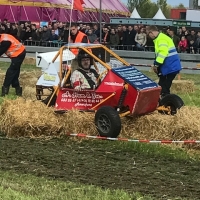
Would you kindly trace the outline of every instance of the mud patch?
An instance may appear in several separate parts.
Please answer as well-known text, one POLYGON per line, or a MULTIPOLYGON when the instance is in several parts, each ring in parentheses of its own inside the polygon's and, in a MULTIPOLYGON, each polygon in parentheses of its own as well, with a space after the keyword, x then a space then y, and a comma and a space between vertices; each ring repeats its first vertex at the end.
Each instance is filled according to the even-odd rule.
POLYGON ((0 170, 15 170, 16 172, 32 174, 38 176, 44 176, 48 178, 59 179, 65 181, 79 182, 83 184, 92 184, 107 189, 123 189, 130 193, 137 192, 144 194, 148 194, 158 199, 165 199, 174 198, 178 196, 188 199, 199 199, 200 189, 198 186, 200 183, 200 175, 199 170, 200 162, 194 161, 190 161, 176 160, 166 156, 165 158, 154 155, 150 156, 141 152, 138 152, 137 148, 123 148, 117 143, 113 142, 101 141, 75 140, 71 138, 59 139, 54 139, 47 141, 41 140, 25 139, 21 140, 0 138, 0 170))

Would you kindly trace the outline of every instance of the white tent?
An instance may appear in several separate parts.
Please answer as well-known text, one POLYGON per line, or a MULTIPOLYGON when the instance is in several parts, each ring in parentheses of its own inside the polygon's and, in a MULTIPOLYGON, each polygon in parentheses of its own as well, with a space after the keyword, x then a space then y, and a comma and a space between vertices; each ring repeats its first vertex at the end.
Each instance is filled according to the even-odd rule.
POLYGON ((156 14, 153 18, 154 19, 166 19, 166 18, 163 13, 161 9, 159 8, 158 12, 156 14))
POLYGON ((141 18, 136 8, 135 7, 130 17, 131 18, 141 18))

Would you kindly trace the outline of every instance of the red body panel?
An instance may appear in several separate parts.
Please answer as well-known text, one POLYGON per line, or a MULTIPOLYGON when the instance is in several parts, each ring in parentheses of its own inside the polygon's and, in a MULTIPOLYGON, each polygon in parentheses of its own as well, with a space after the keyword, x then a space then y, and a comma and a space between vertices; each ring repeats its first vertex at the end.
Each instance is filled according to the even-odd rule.
POLYGON ((132 112, 132 114, 138 116, 136 115, 141 115, 149 113, 155 111, 158 106, 159 96, 160 96, 161 88, 159 87, 157 88, 151 89, 140 91, 136 102, 132 112))
MULTIPOLYGON (((96 90, 85 90, 79 91, 67 88, 63 88, 59 90, 57 97, 55 106, 56 110, 70 110, 74 108, 80 110, 86 110, 84 111, 90 110, 95 106, 94 110, 96 110, 100 107, 107 105, 113 107, 117 108, 125 84, 125 80, 119 76, 111 70, 109 70, 105 77, 99 86, 96 90), (98 105, 101 101, 102 103, 98 105), (110 95, 115 94, 112 96, 110 95)), ((126 83, 128 86, 127 92, 123 102, 123 106, 128 107, 132 115, 142 115, 148 113, 153 112, 157 107, 161 89, 159 86, 154 86, 154 88, 148 88, 138 89, 132 84, 126 83)), ((135 78, 141 78, 140 76, 135 78)), ((132 70, 132 68, 129 69, 132 70)))

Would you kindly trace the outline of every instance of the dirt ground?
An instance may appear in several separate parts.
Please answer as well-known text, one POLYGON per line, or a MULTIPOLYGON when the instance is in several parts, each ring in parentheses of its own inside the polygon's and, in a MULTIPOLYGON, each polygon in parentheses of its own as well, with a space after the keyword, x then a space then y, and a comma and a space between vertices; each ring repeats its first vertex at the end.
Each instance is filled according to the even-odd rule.
POLYGON ((194 161, 185 161, 159 157, 155 155, 151 156, 138 152, 133 148, 123 148, 115 142, 99 141, 89 141, 85 140, 81 142, 75 139, 70 138, 46 140, 20 139, 7 139, 1 136, 0 141, 0 170, 14 170, 19 173, 26 173, 49 178, 58 179, 65 181, 71 181, 77 183, 96 185, 106 189, 123 189, 130 193, 135 192, 139 192, 146 195, 148 194, 157 199, 173 199, 178 196, 188 199, 199 199, 200 191, 200 175, 199 170, 200 162, 194 161))

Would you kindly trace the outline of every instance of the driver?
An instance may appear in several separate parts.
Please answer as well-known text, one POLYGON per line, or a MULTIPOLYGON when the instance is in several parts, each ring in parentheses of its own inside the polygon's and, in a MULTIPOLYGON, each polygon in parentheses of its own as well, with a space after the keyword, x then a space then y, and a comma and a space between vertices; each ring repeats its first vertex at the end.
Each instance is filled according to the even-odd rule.
POLYGON ((71 84, 74 89, 79 90, 91 90, 96 89, 99 76, 99 75, 95 69, 91 69, 92 62, 92 58, 90 55, 83 51, 80 51, 78 55, 77 54, 78 68, 72 73, 71 78, 71 84))

